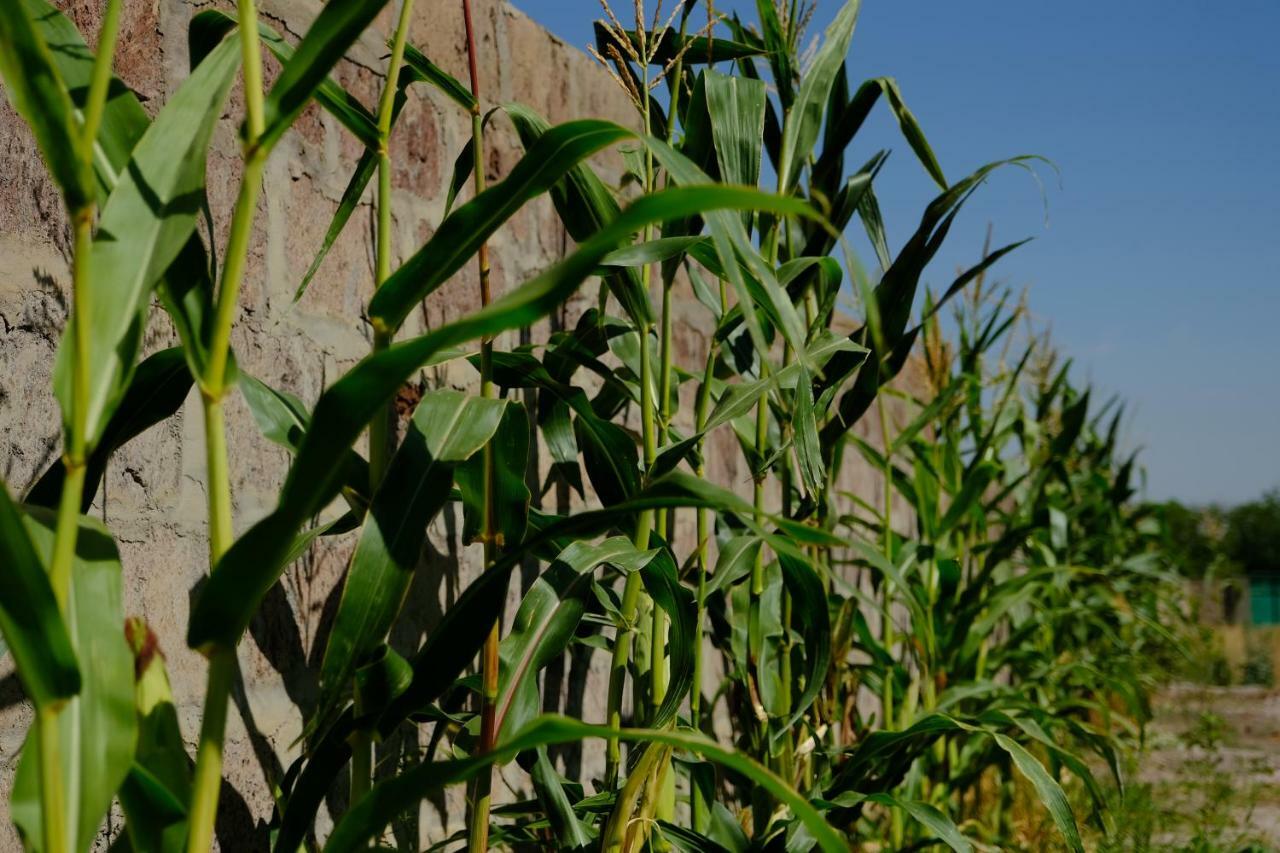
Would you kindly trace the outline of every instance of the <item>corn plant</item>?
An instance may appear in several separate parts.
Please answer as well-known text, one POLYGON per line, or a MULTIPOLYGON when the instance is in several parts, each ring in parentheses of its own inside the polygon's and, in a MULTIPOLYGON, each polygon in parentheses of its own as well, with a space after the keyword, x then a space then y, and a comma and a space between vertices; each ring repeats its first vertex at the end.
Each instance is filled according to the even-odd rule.
POLYGON ((985 272, 1020 242, 987 252, 935 297, 921 281, 965 202, 993 170, 1034 162, 1012 157, 950 182, 891 77, 850 86, 845 65, 860 5, 846 1, 810 56, 802 56, 809 4, 759 2, 757 27, 686 2, 624 22, 607 4, 592 51, 636 110, 638 131, 591 118, 552 126, 525 105, 485 103, 469 2, 437 5, 465 21, 468 84, 451 77, 410 42, 413 0, 401 0, 377 106, 367 107, 328 74, 384 7, 386 0, 330 0, 296 45, 259 20, 253 0, 191 19, 191 75, 152 119, 110 69, 120 3, 108 0, 96 53, 46 0, 11 0, 0 20, 0 66, 6 93, 31 128, 73 223, 72 306, 53 388, 63 412, 63 457, 17 502, 0 490, 0 629, 37 716, 16 778, 11 812, 28 847, 55 852, 88 848, 113 801, 125 811, 122 850, 211 849, 236 648, 265 594, 318 537, 350 537, 350 560, 297 759, 279 785, 269 844, 275 850, 365 848, 420 802, 455 784, 468 786, 467 829, 439 845, 561 849, 843 849, 866 840, 972 849, 969 837, 1006 842, 1013 786, 1029 786, 1071 849, 1082 845, 1062 779, 1081 780, 1103 830, 1105 795, 1081 749, 1099 755, 1119 781, 1116 754, 1145 716, 1152 675, 1143 653, 1172 647, 1171 596, 1148 530, 1129 505, 1135 460, 1119 457, 1118 414, 1105 427, 1039 341, 1007 363, 1020 312, 983 294, 985 272), (308 405, 238 369, 230 344, 265 167, 273 147, 313 100, 365 148, 297 296, 324 285, 324 259, 376 175, 375 271, 366 295, 373 350, 308 405), (120 564, 109 530, 85 517, 112 451, 174 413, 193 386, 203 402, 208 481, 209 576, 193 606, 186 640, 209 660, 204 712, 195 760, 186 753, 154 635, 120 611, 120 564), (393 129, 412 87, 435 86, 471 121, 436 232, 397 267, 392 242, 393 129), (463 542, 482 545, 483 567, 416 650, 390 645, 431 523, 449 505, 461 509, 463 542), (876 199, 888 153, 845 166, 869 112, 883 100, 938 193, 895 255, 876 199), (274 509, 235 537, 222 404, 235 391, 292 461, 274 509), (547 195, 576 245, 561 261, 497 298, 490 293, 487 241, 519 208, 547 195), (237 72, 244 85, 241 186, 225 246, 202 237, 205 150, 237 72), (606 714, 593 722, 543 714, 543 669, 581 648, 609 657, 606 714), (478 271, 480 309, 415 337, 402 331, 413 308, 473 263, 478 271), (479 393, 432 389, 401 419, 396 394, 425 367, 452 360, 473 366, 479 393), (502 334, 534 326, 585 286, 598 286, 597 304, 543 342, 503 350, 502 334), (578 511, 545 512, 526 486, 533 434, 549 449, 545 487, 579 495, 578 511), (599 738, 607 756, 599 779, 566 779, 548 747, 599 738), (505 175, 486 175, 486 126, 510 121, 526 153, 505 175), (675 314, 696 301, 711 332, 693 363, 678 364, 675 314), (177 328, 181 346, 140 359, 140 336, 155 299, 177 328), (423 729, 429 748, 398 767, 374 769, 375 744, 423 729), (752 485, 710 481, 709 457, 734 440, 752 485), (531 798, 495 806, 491 773, 518 762, 531 798), (502 615, 513 570, 532 563, 538 574, 508 624, 502 615), (878 473, 881 501, 844 475, 856 454, 878 473), (347 809, 317 838, 321 805, 345 781, 347 809), (857 219, 877 263, 869 275, 846 237, 857 219), (622 179, 611 185, 591 159, 611 148, 622 154, 622 179), (912 362, 925 372, 923 386, 894 384, 912 362), (941 322, 943 305, 968 292, 950 327, 941 322), (264 88, 263 50, 282 68, 264 88))

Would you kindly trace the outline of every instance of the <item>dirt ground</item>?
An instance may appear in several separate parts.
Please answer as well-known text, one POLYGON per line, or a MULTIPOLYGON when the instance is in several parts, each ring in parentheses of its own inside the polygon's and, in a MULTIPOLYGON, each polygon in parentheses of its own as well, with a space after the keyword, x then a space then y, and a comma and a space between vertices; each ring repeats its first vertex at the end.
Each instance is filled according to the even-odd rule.
POLYGON ((1122 848, 1203 851, 1280 850, 1280 689, 1251 686, 1213 687, 1198 685, 1174 685, 1158 694, 1154 702, 1154 721, 1150 727, 1147 752, 1139 759, 1126 802, 1119 816, 1121 829, 1132 840, 1122 848))

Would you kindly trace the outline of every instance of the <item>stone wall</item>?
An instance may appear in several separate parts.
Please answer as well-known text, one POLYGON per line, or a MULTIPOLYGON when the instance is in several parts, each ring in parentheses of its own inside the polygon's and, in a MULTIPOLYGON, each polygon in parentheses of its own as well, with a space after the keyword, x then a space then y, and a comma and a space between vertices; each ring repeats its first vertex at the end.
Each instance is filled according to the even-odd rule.
MULTIPOLYGON (((267 169, 233 343, 241 369, 312 404, 324 388, 370 350, 371 333, 361 314, 373 279, 372 210, 366 198, 301 302, 292 304, 293 293, 319 245, 361 148, 330 116, 312 105, 278 146, 267 169)), ((0 109, 0 473, 12 492, 22 493, 59 454, 59 416, 49 385, 54 350, 65 321, 69 291, 69 231, 57 192, 46 176, 31 135, 6 101, 0 109)), ((178 415, 117 452, 92 510, 109 524, 123 553, 125 613, 144 617, 157 633, 167 660, 185 736, 194 752, 206 666, 183 642, 192 592, 207 570, 204 454, 199 400, 193 392, 178 415)), ((239 650, 240 678, 229 720, 220 839, 223 849, 253 850, 270 815, 270 790, 298 751, 293 742, 316 693, 315 671, 353 538, 350 534, 325 541, 290 569, 269 596, 239 650)), ((556 122, 589 115, 634 125, 627 100, 584 54, 556 39, 502 0, 476 0, 482 87, 488 102, 523 101, 556 122)), ((453 159, 469 135, 469 117, 427 87, 415 87, 394 134, 395 251, 402 259, 422 243, 439 223, 453 159)), ((187 74, 186 24, 206 4, 184 0, 126 0, 115 70, 154 113, 187 74)), ((456 543, 457 519, 446 513, 434 530, 394 644, 407 652, 415 648, 478 568, 478 553, 456 543)), ((234 509, 238 532, 269 511, 288 464, 285 452, 262 438, 238 396, 228 404, 234 509)), ((512 288, 563 255, 570 243, 546 198, 521 211, 492 241, 495 291, 512 288)), ((18 846, 7 816, 8 791, 30 715, 8 660, 0 662, 0 850, 18 846)), ((216 133, 209 160, 208 189, 219 246, 224 242, 241 170, 235 129, 243 104, 236 90, 216 133)), ((603 720, 603 689, 585 689, 604 673, 603 657, 576 656, 548 673, 549 708, 592 720, 603 720)), ((462 22, 455 4, 418 3, 410 40, 442 66, 465 80, 462 22)), ((334 75, 368 105, 375 104, 395 9, 388 9, 334 75)), ((469 265, 406 325, 407 335, 456 317, 478 305, 475 272, 469 265)), ((691 299, 678 307, 676 359, 684 365, 699 365, 706 343, 702 312, 691 299)), ((318 0, 265 0, 262 13, 286 37, 299 39, 319 7, 318 0)), ((710 477, 748 491, 748 476, 731 436, 725 434, 712 448, 710 477)), ((492 125, 486 170, 492 180, 505 174, 521 153, 513 131, 500 117, 492 125)), ((499 342, 500 347, 545 338, 549 328, 570 323, 595 296, 590 287, 549 323, 499 342)), ((460 792, 423 807, 422 825, 458 829, 462 816, 460 792)), ((60 0, 90 44, 96 43, 100 0, 60 0)), ((464 365, 424 373, 424 386, 474 387, 475 373, 464 365)), ((145 337, 148 351, 177 344, 176 334, 158 310, 145 337)), ((880 487, 873 475, 852 463, 845 477, 873 501, 880 487)), ((563 754, 571 773, 598 762, 599 754, 590 750, 563 754)), ((379 758, 393 767, 398 751, 417 745, 397 743, 385 745, 379 758)), ((514 606, 530 576, 511 586, 509 608, 514 606)), ((564 511, 566 497, 548 494, 548 508, 564 511)))

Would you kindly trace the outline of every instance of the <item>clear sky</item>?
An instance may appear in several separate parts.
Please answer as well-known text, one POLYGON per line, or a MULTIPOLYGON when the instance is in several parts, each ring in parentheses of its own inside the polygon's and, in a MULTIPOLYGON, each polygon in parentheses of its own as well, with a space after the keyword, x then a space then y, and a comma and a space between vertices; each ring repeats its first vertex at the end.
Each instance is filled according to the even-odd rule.
MULTIPOLYGON (((1198 502, 1247 500, 1280 483, 1280 46, 1280 3, 1275 0, 1131 0, 1077 4, 1013 2, 1009 0, 864 0, 851 52, 852 85, 870 76, 895 76, 952 181, 990 160, 1023 153, 1042 154, 1057 163, 1062 177, 1045 170, 1048 222, 1039 188, 1018 169, 993 178, 967 207, 925 279, 936 287, 949 282, 957 267, 976 260, 988 221, 994 224, 996 244, 1032 235, 1036 240, 999 263, 994 278, 1014 287, 1029 286, 1032 311, 1052 328, 1054 340, 1104 396, 1115 392, 1129 402, 1128 444, 1142 447, 1149 496, 1198 502)), ((893 250, 908 237, 933 190, 881 106, 850 161, 887 146, 894 152, 877 186, 893 250)), ((586 46, 599 8, 595 0, 514 0, 518 6, 574 45, 586 46)), ((716 7, 754 21, 754 2, 719 0, 716 7)), ((812 32, 824 27, 839 5, 836 0, 820 0, 812 32)), ((632 4, 616 0, 621 15, 632 4)))

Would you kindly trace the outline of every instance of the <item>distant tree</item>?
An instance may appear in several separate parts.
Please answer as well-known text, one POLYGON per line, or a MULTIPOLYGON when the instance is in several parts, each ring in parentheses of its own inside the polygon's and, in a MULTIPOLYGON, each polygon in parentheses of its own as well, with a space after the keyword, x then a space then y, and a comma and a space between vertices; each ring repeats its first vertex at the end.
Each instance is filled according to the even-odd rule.
POLYGON ((1242 504, 1230 510, 1226 515, 1227 529, 1223 544, 1224 553, 1246 573, 1280 572, 1280 489, 1273 489, 1257 500, 1242 504))
POLYGON ((1164 551, 1176 570, 1184 576, 1195 579, 1202 578, 1212 570, 1216 576, 1235 574, 1239 568, 1227 560, 1223 545, 1227 530, 1227 521, 1222 511, 1216 507, 1193 507, 1171 500, 1157 506, 1157 511, 1164 521, 1166 541, 1164 551))

